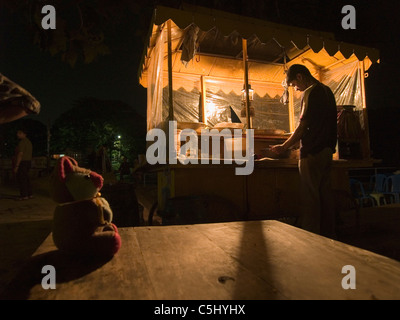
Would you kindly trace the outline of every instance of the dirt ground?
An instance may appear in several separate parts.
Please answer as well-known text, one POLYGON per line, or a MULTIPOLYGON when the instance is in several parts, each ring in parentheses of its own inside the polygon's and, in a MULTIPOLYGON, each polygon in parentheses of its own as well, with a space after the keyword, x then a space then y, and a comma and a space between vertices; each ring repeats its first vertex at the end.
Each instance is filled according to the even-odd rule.
POLYGON ((0 186, 0 294, 7 285, 41 244, 51 231, 52 217, 55 204, 48 196, 47 182, 47 178, 43 178, 33 181, 34 193, 34 199, 19 201, 15 200, 18 194, 18 189, 13 186, 0 186))
POLYGON ((345 243, 371 251, 388 257, 400 261, 400 204, 389 204, 384 206, 360 208, 358 224, 356 220, 354 212, 346 212, 342 214, 343 220, 343 226, 339 225, 337 229, 338 240, 345 243))

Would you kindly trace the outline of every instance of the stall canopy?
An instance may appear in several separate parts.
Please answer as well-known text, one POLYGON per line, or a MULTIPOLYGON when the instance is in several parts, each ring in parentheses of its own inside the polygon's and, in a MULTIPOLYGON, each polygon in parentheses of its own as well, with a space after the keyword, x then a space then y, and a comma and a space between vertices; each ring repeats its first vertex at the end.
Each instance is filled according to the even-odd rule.
MULTIPOLYGON (((255 128, 266 128, 291 130, 290 119, 290 109, 285 108, 281 98, 283 93, 282 82, 285 77, 285 71, 290 65, 298 63, 306 65, 315 77, 331 87, 335 94, 338 104, 348 104, 355 105, 357 109, 365 108, 365 93, 363 89, 364 72, 374 63, 379 61, 379 52, 375 49, 336 41, 333 34, 284 25, 195 6, 191 6, 180 9, 157 7, 154 11, 148 39, 148 44, 145 48, 139 71, 139 81, 142 86, 148 88, 148 129, 156 127, 168 117, 168 70, 168 43, 170 43, 170 62, 172 79, 174 110, 174 119, 181 121, 206 122, 210 125, 232 121, 234 114, 240 116, 244 72, 242 39, 247 39, 248 81, 255 93, 253 102, 256 112, 254 119, 255 128), (206 107, 206 115, 201 117, 201 99, 206 107), (169 38, 166 28, 168 20, 171 26, 169 38)), ((299 98, 293 93, 292 109, 296 118, 299 112, 299 98)))

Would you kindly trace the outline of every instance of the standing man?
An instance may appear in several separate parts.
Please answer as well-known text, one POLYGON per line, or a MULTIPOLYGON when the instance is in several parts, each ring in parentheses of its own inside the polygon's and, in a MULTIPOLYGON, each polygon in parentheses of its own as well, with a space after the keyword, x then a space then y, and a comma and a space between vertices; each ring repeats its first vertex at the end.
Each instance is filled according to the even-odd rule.
POLYGON ((32 190, 29 175, 29 171, 31 167, 32 153, 32 145, 31 141, 27 137, 27 133, 25 129, 19 129, 17 132, 17 136, 20 140, 16 150, 16 156, 14 169, 17 179, 20 190, 20 196, 19 200, 26 200, 32 197, 32 190))
POLYGON ((337 113, 335 97, 330 89, 313 77, 308 69, 302 65, 295 64, 288 69, 286 79, 287 85, 293 85, 296 90, 303 92, 301 104, 301 114, 299 124, 290 138, 280 145, 272 146, 272 150, 278 154, 284 152, 289 148, 300 142, 300 151, 299 170, 302 187, 302 209, 300 222, 303 229, 329 237, 335 237, 335 223, 334 204, 331 186, 331 172, 332 156, 335 151, 337 139, 337 113))

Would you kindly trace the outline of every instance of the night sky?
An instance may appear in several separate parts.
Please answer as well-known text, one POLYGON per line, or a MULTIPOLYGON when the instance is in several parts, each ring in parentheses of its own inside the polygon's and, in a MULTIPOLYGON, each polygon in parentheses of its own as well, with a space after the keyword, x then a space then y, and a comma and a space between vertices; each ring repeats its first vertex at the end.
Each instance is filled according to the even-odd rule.
MULTIPOLYGON (((373 66, 370 70, 370 76, 367 80, 367 105, 372 116, 370 132, 375 150, 382 152, 388 148, 400 149, 400 127, 397 123, 400 119, 398 97, 400 61, 400 20, 398 16, 400 9, 399 2, 385 1, 317 1, 313 0, 295 1, 263 1, 251 0, 234 2, 233 1, 188 1, 192 4, 203 5, 242 14, 251 15, 268 20, 297 26, 334 32, 337 39, 377 48, 381 51, 381 64, 373 66), (357 30, 342 30, 341 25, 342 14, 340 9, 345 4, 352 4, 356 9, 357 30)), ((110 47, 112 54, 101 56, 88 65, 79 60, 74 67, 62 62, 59 55, 53 56, 34 45, 25 25, 21 22, 21 18, 15 15, 11 15, 3 10, 0 14, 1 41, 0 52, 0 72, 32 93, 42 104, 41 114, 30 118, 51 123, 65 111, 72 107, 74 101, 82 97, 93 97, 101 99, 120 100, 130 105, 145 117, 146 111, 146 90, 138 85, 137 72, 143 48, 143 39, 134 33, 132 28, 121 29, 106 40, 110 47)), ((176 7, 183 1, 152 1, 157 3, 171 4, 176 7)), ((148 1, 138 1, 138 5, 149 5, 148 1)))
MULTIPOLYGON (((0 16, 1 26, 3 33, 1 44, 0 72, 26 89, 40 101, 42 107, 39 115, 30 117, 45 123, 52 122, 65 111, 72 107, 74 101, 82 97, 93 97, 108 100, 120 100, 135 108, 142 115, 146 115, 146 90, 138 85, 137 72, 143 47, 138 39, 134 36, 130 37, 122 33, 119 38, 110 39, 112 53, 104 56, 99 56, 94 62, 87 64, 79 60, 74 67, 62 61, 59 55, 52 56, 47 52, 42 51, 38 46, 34 45, 26 27, 15 14, 9 14, 3 11, 0 16)), ((113 34, 118 36, 118 32, 113 34)))

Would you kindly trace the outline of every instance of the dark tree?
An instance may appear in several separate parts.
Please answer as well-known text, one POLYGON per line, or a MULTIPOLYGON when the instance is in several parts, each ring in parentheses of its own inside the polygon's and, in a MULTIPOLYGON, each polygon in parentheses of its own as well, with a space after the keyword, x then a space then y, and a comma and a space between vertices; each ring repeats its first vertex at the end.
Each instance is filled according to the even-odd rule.
POLYGON ((144 118, 134 111, 134 109, 128 105, 119 101, 105 100, 101 100, 94 98, 83 98, 75 102, 74 108, 62 114, 54 123, 51 132, 51 147, 52 153, 63 153, 68 149, 77 151, 85 155, 97 150, 102 146, 106 146, 110 153, 116 151, 121 156, 125 156, 131 161, 136 158, 141 153, 145 153, 146 133, 146 122, 144 118))
POLYGON ((114 47, 111 41, 123 32, 132 37, 144 38, 147 33, 144 27, 148 22, 151 15, 152 1, 143 1, 120 0, 116 1, 110 0, 28 0, 0 0, 0 10, 7 9, 19 23, 26 25, 30 33, 33 42, 43 50, 53 55, 57 55, 65 62, 73 66, 79 61, 86 63, 92 62, 102 55, 110 54, 114 47), (44 5, 52 5, 56 10, 56 29, 43 29, 41 20, 46 16, 41 12, 44 5))

